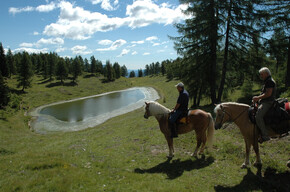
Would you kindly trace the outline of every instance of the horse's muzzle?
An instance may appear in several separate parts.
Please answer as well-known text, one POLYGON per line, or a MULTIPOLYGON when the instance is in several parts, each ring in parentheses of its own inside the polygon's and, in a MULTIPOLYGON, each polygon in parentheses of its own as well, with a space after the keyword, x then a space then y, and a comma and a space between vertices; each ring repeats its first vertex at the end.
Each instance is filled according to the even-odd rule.
POLYGON ((219 124, 215 124, 215 130, 217 130, 221 128, 222 126, 220 123, 219 124))

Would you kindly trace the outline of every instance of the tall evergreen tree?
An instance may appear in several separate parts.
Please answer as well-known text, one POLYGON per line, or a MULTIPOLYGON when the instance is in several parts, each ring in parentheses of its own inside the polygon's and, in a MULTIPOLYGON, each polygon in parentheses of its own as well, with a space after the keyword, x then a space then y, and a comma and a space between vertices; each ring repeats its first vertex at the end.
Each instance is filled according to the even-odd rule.
POLYGON ((51 81, 53 77, 55 74, 56 67, 57 61, 57 54, 53 52, 54 53, 50 52, 48 56, 48 70, 49 80, 51 81))
POLYGON ((105 75, 107 79, 107 81, 114 81, 115 79, 115 72, 113 67, 111 63, 109 62, 111 61, 106 61, 106 67, 105 65, 106 70, 106 74, 105 75))
POLYGON ((143 71, 144 70, 140 69, 138 71, 138 77, 143 77, 143 71))
POLYGON ((90 72, 90 66, 89 62, 87 58, 85 58, 84 61, 84 71, 86 72, 90 72))
POLYGON ((0 109, 7 105, 9 99, 8 95, 9 91, 8 93, 8 88, 6 83, 1 73, 0 74, 0 109))
MULTIPOLYGON (((204 74, 202 78, 204 78, 209 86, 209 95, 213 104, 216 103, 216 77, 217 55, 218 37, 219 39, 218 30, 218 16, 217 1, 213 0, 181 0, 181 3, 185 3, 189 5, 188 9, 183 13, 187 14, 190 18, 185 20, 185 24, 177 24, 176 26, 181 36, 172 38, 175 42, 175 48, 178 53, 189 60, 198 60, 201 70, 199 71, 204 74), (205 71, 201 71, 204 69, 206 69, 205 71)), ((189 74, 192 80, 199 80, 194 76, 189 74)), ((190 82, 185 82, 190 88, 190 82)))
POLYGON ((11 76, 16 74, 16 67, 15 62, 11 49, 8 49, 8 52, 6 56, 6 61, 9 67, 9 77, 11 77, 11 76))
POLYGON ((91 56, 90 61, 91 59, 91 68, 90 72, 93 74, 97 73, 96 72, 96 60, 94 56, 91 56))
POLYGON ((104 74, 103 69, 104 71, 103 66, 103 65, 101 61, 97 60, 96 63, 96 72, 100 74, 104 74))
POLYGON ((132 70, 129 75, 129 79, 130 78, 136 77, 135 72, 136 71, 132 70))
POLYGON ((121 68, 119 64, 120 63, 115 62, 113 66, 115 72, 116 78, 117 79, 119 79, 121 76, 121 68))
POLYGON ((22 87, 22 89, 23 93, 25 89, 29 87, 31 87, 31 83, 33 75, 33 73, 32 62, 31 62, 29 54, 27 52, 23 52, 22 57, 22 59, 19 68, 17 82, 18 80, 18 87, 22 87))
POLYGON ((76 56, 73 60, 72 64, 72 68, 73 82, 74 82, 74 84, 77 79, 80 74, 81 76, 82 71, 81 70, 81 65, 79 61, 79 58, 77 57, 76 56))
POLYGON ((57 75, 58 79, 60 79, 62 84, 63 84, 63 80, 65 80, 68 76, 68 70, 65 62, 64 59, 60 58, 62 59, 59 59, 57 66, 56 73, 56 77, 57 75))
POLYGON ((126 66, 124 64, 121 68, 121 75, 122 77, 126 77, 128 75, 128 71, 126 66))
POLYGON ((1 42, 0 43, 0 71, 3 77, 9 77, 9 68, 7 64, 6 59, 5 52, 1 42))

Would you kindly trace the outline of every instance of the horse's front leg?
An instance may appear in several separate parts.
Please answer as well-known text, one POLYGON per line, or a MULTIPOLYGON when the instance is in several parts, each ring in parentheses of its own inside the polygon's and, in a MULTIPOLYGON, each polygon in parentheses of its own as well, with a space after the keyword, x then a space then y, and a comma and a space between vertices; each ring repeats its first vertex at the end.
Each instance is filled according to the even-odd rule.
POLYGON ((168 158, 170 158, 174 157, 174 151, 173 142, 173 138, 169 137, 171 136, 165 135, 165 137, 167 141, 169 149, 169 153, 168 158))
POLYGON ((249 166, 250 162, 249 161, 250 147, 251 147, 250 142, 245 139, 246 149, 246 154, 245 161, 241 166, 241 168, 247 168, 249 166))
POLYGON ((258 167, 262 165, 259 152, 259 147, 257 139, 255 138, 253 147, 256 155, 256 160, 254 164, 254 166, 258 167))

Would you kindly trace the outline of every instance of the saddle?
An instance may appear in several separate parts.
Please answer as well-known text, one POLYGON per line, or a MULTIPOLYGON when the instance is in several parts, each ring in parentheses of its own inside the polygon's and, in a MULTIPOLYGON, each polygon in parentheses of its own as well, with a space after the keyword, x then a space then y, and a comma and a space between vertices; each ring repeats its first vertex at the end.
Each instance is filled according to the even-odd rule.
POLYGON ((188 114, 189 110, 185 111, 184 111, 177 120, 176 122, 179 124, 188 124, 189 123, 188 114))
MULTIPOLYGON (((264 117, 265 124, 268 125, 276 125, 280 123, 281 122, 286 120, 290 120, 290 102, 288 102, 288 99, 284 98, 280 98, 275 100, 272 106, 269 110, 264 117)), ((258 107, 257 105, 252 105, 249 109, 248 114, 249 118, 253 124, 256 124, 255 116, 257 111, 258 107)), ((278 126, 274 126, 275 128, 274 132, 281 133, 286 131, 284 130, 280 130, 276 127, 278 126)))

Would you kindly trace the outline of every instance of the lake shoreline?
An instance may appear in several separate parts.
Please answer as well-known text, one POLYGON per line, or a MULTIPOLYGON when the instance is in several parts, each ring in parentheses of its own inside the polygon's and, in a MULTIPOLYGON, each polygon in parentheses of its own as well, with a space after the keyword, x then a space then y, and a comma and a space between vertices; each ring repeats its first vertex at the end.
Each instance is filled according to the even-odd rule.
POLYGON ((57 132, 67 132, 78 131, 97 126, 114 117, 136 110, 144 106, 144 101, 156 100, 160 98, 159 94, 154 88, 150 87, 132 87, 132 88, 115 91, 108 92, 95 95, 78 98, 62 101, 52 103, 45 105, 40 106, 28 113, 32 117, 28 124, 31 131, 36 132, 42 134, 57 132), (67 122, 59 120, 49 115, 41 114, 40 112, 43 108, 55 105, 72 102, 91 98, 96 97, 104 96, 113 93, 126 91, 131 90, 140 89, 146 98, 142 99, 135 103, 107 113, 86 119, 85 121, 75 122, 67 122))

